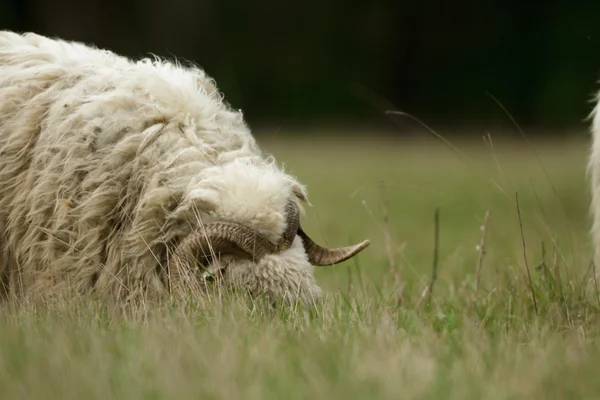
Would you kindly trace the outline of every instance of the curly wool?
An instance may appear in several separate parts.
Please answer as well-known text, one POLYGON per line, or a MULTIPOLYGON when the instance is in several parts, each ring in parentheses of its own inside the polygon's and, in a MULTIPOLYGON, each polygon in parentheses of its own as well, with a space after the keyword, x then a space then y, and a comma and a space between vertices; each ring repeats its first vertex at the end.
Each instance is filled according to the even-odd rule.
MULTIPOLYGON (((216 220, 233 221, 255 229, 274 242, 278 241, 285 228, 285 206, 289 199, 306 200, 306 188, 276 165, 274 158, 263 156, 240 112, 230 109, 223 101, 213 80, 200 69, 154 59, 132 60, 79 43, 57 40, 30 33, 23 35, 0 30, 0 273, 8 292, 48 295, 95 290, 100 294, 122 299, 138 295, 161 294, 165 289, 164 267, 170 254, 170 244, 179 241, 200 224, 216 220)), ((240 283, 258 282, 259 273, 275 296, 296 290, 312 268, 296 246, 286 255, 270 256, 254 269, 241 260, 234 279, 240 283)))

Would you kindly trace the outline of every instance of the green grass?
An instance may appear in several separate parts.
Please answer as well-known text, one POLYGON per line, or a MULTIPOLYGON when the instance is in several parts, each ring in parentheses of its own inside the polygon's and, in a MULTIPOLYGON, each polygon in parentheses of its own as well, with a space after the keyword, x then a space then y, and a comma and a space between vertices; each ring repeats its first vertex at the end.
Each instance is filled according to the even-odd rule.
POLYGON ((355 259, 337 266, 317 269, 317 277, 327 296, 314 310, 290 309, 270 310, 257 301, 211 292, 210 297, 153 309, 141 307, 118 312, 107 305, 84 299, 71 299, 45 306, 26 304, 5 306, 0 325, 0 399, 168 399, 207 398, 211 399, 404 398, 462 399, 563 398, 592 399, 600 396, 597 362, 600 356, 598 314, 600 303, 591 266, 585 143, 537 143, 530 147, 523 141, 486 147, 483 143, 457 144, 465 160, 435 140, 419 144, 385 141, 341 143, 333 140, 266 141, 261 144, 307 185, 312 204, 303 222, 306 230, 320 242, 335 246, 369 238, 373 244, 355 259), (422 295, 430 280, 434 253, 434 211, 439 207, 438 275, 431 298, 422 295), (490 211, 479 288, 475 290, 481 228, 486 211, 490 211), (523 255, 522 239, 515 201, 517 191, 529 266, 537 308, 536 312, 523 255))

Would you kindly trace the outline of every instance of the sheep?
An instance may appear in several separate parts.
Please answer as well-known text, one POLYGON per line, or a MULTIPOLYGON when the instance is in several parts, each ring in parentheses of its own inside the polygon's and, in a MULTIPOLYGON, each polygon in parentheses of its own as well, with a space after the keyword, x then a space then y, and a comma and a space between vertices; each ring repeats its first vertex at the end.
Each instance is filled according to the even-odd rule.
POLYGON ((272 155, 263 155, 240 110, 233 110, 224 100, 214 80, 198 67, 158 58, 130 59, 88 44, 35 34, 0 31, 0 277, 3 297, 28 295, 48 297, 73 293, 94 293, 125 302, 141 297, 154 298, 193 286, 203 288, 209 276, 229 287, 240 288, 253 295, 311 304, 322 295, 314 277, 314 266, 333 265, 353 257, 369 245, 369 241, 330 250, 315 243, 303 230, 298 220, 309 202, 306 187, 280 167, 272 155))

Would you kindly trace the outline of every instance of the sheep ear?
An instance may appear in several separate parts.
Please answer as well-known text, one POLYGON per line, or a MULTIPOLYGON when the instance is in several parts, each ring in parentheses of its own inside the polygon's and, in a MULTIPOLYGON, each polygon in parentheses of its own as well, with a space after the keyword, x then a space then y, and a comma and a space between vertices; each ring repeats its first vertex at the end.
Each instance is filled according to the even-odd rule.
POLYGON ((306 190, 298 184, 294 184, 292 187, 292 192, 298 199, 307 204, 310 205, 307 194, 306 190))

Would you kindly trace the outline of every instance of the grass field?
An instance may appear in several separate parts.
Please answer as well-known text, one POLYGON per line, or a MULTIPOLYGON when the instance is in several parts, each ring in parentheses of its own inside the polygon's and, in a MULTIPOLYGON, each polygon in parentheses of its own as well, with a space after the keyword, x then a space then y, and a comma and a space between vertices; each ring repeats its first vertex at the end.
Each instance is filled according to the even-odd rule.
POLYGON ((288 309, 273 311, 243 298, 218 296, 154 310, 143 308, 122 314, 94 301, 70 300, 44 308, 6 306, 0 325, 0 399, 285 399, 370 399, 482 399, 600 398, 600 382, 597 370, 600 351, 598 310, 600 302, 591 259, 585 141, 529 145, 523 140, 505 144, 455 143, 460 155, 437 141, 416 144, 388 141, 338 143, 334 141, 277 141, 260 143, 307 185, 313 207, 308 208, 304 226, 318 241, 337 246, 369 238, 373 244, 353 261, 316 271, 327 297, 314 310, 288 309), (439 206, 439 243, 434 251, 434 213, 439 206), (437 275, 431 293, 427 291, 437 253, 437 275), (521 235, 516 193, 523 227, 521 235), (483 236, 485 253, 479 256, 483 236), (483 222, 489 209, 489 222, 483 222), (524 262, 523 240, 527 257, 524 262))

